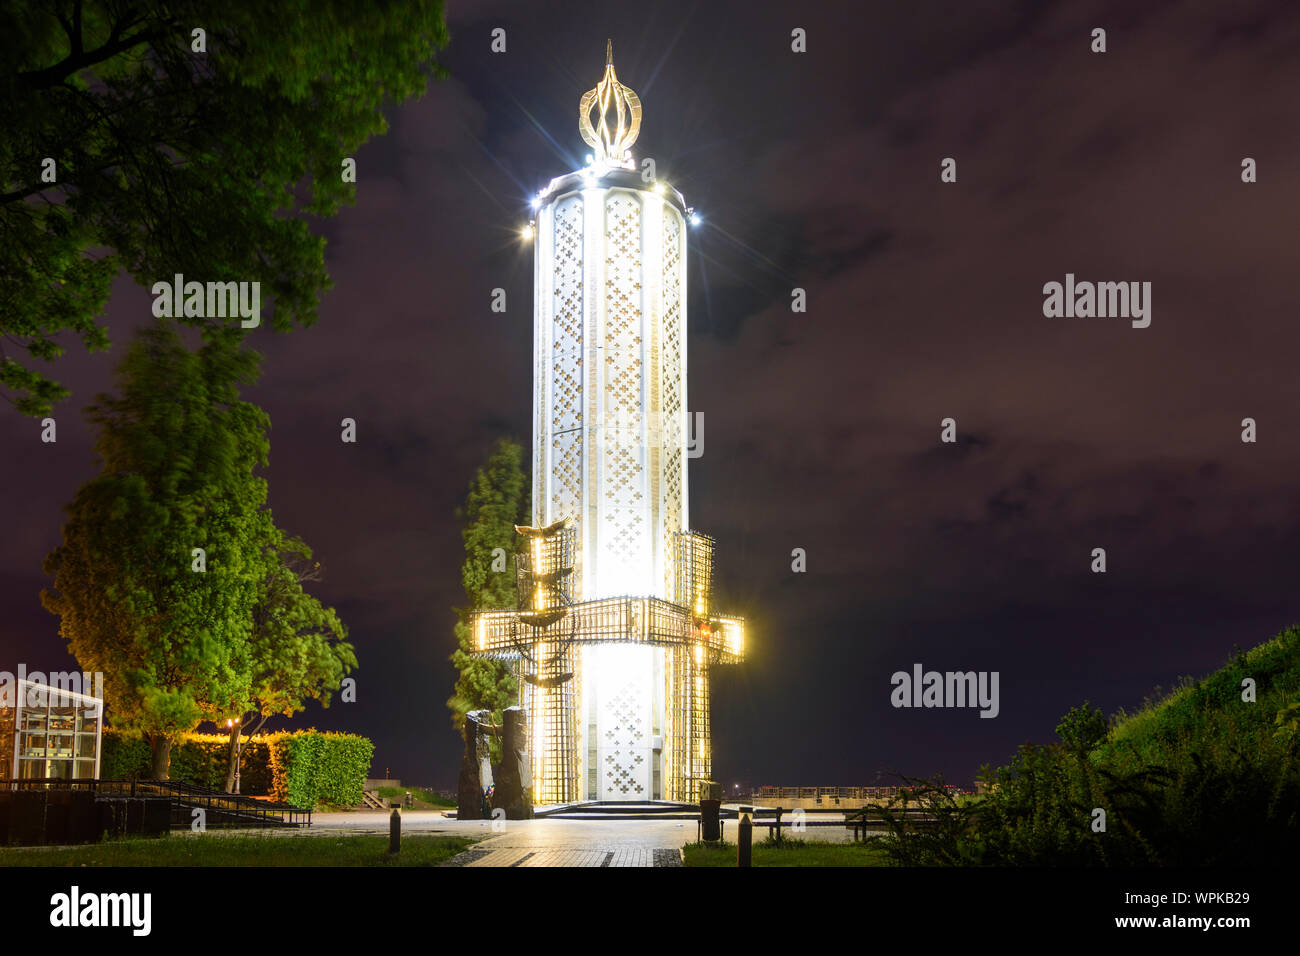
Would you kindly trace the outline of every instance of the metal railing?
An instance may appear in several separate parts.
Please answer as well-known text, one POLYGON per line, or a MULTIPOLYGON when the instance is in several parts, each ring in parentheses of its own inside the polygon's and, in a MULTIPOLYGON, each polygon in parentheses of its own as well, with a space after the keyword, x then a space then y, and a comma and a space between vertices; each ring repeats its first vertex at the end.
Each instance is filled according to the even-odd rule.
MULTIPOLYGON (((903 786, 835 787, 799 787, 759 786, 751 791, 740 794, 727 794, 727 800, 732 801, 743 799, 766 803, 782 800, 817 800, 831 804, 838 800, 869 800, 874 802, 895 801, 912 792, 911 788, 903 786)), ((958 788, 950 787, 954 793, 965 793, 958 788)))
POLYGON ((39 789, 62 790, 90 790, 98 800, 124 800, 143 797, 167 797, 171 804, 171 821, 174 828, 188 828, 192 822, 192 810, 203 809, 205 816, 205 825, 212 828, 245 827, 310 826, 312 810, 235 794, 230 794, 176 781, 141 779, 92 779, 31 778, 0 780, 0 789, 19 790, 39 789))
POLYGON ((605 598, 568 605, 566 614, 547 628, 531 627, 520 620, 518 610, 477 611, 474 616, 474 651, 481 656, 500 658, 530 657, 534 641, 564 642, 576 644, 607 643, 629 643, 665 646, 699 646, 706 651, 711 663, 733 663, 743 659, 743 621, 739 618, 713 617, 698 628, 688 609, 658 598, 642 596, 605 598))

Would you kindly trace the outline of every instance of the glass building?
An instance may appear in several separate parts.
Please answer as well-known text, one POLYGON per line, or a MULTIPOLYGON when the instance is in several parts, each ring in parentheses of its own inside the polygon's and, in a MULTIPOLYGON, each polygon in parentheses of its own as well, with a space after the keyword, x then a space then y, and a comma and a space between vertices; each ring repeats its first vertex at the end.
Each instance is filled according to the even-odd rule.
POLYGON ((22 679, 6 686, 0 702, 0 779, 97 779, 99 775, 103 714, 103 699, 65 689, 22 679))

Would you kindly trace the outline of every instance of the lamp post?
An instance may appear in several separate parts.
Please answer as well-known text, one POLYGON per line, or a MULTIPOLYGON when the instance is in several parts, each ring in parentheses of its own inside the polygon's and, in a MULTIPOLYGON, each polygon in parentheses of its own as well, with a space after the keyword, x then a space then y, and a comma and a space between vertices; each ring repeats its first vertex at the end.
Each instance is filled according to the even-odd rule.
MULTIPOLYGON (((242 728, 237 732, 236 739, 235 770, 234 787, 234 794, 240 794, 240 761, 242 746, 242 728)), ((236 727, 240 724, 242 718, 227 719, 227 727, 232 729, 236 727)))

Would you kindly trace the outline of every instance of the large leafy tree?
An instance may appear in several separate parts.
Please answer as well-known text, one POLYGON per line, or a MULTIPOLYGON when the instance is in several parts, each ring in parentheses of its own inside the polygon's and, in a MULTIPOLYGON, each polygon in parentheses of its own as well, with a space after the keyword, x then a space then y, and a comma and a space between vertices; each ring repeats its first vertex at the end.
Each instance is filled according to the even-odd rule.
MULTIPOLYGON (((319 294, 328 287, 323 240, 308 221, 331 215, 354 194, 342 165, 362 143, 387 128, 380 108, 423 92, 430 75, 442 74, 433 57, 448 42, 440 0, 379 0, 361 6, 346 0, 20 0, 0 5, 0 391, 25 414, 42 415, 68 393, 41 366, 62 354, 58 333, 72 333, 90 350, 108 346, 105 330, 96 321, 106 304, 112 279, 124 269, 146 286, 179 273, 198 281, 259 281, 273 327, 282 330, 314 322, 319 294), (195 30, 203 30, 204 52, 195 51, 195 30)), ((189 317, 195 325, 229 324, 233 320, 189 317)))
POLYGON ((261 408, 238 399, 238 387, 255 379, 259 357, 239 349, 234 333, 217 336, 196 353, 186 348, 170 324, 143 330, 118 368, 120 397, 100 395, 87 414, 99 430, 96 449, 102 461, 101 473, 79 489, 68 511, 62 544, 47 557, 44 570, 54 577, 53 590, 42 592, 44 606, 61 618, 61 632, 82 669, 104 673, 106 695, 115 725, 141 731, 152 743, 154 776, 166 778, 172 740, 204 719, 218 720, 248 708, 252 614, 270 565, 265 547, 267 486, 253 471, 267 462, 269 420, 261 408))
POLYGON ((271 523, 269 513, 265 513, 263 547, 267 570, 253 608, 250 641, 249 711, 232 720, 230 735, 230 761, 225 786, 227 792, 233 791, 239 737, 257 733, 271 716, 291 716, 303 709, 310 698, 327 707, 333 691, 338 689, 344 676, 358 665, 353 648, 345 639, 348 632, 334 609, 326 606, 304 589, 304 583, 319 581, 324 571, 307 544, 299 538, 286 536, 271 523))
POLYGON ((498 559, 494 570, 494 557, 512 553, 516 547, 515 524, 526 523, 530 508, 530 482, 523 468, 523 452, 520 444, 503 438, 471 481, 460 516, 465 520, 461 535, 466 549, 461 578, 468 605, 457 609, 455 632, 457 647, 451 658, 459 673, 453 694, 447 703, 455 729, 462 730, 464 714, 475 709, 489 709, 499 723, 502 710, 517 700, 517 679, 503 662, 473 656, 470 614, 476 609, 513 607, 516 599, 512 568, 498 559))
MULTIPOLYGON (((241 350, 234 332, 217 333, 196 354, 185 347, 171 323, 143 331, 118 369, 121 397, 100 396, 88 415, 100 432, 96 448, 103 461, 102 473, 81 488, 70 508, 62 545, 47 558, 46 571, 54 576, 54 589, 43 594, 45 605, 61 617, 61 631, 83 669, 103 672, 110 711, 116 726, 140 731, 151 740, 154 776, 166 778, 171 741, 203 720, 232 721, 231 754, 250 717, 260 718, 252 733, 272 715, 293 716, 312 698, 325 704, 357 661, 337 613, 304 590, 304 582, 319 580, 322 570, 306 543, 279 530, 266 504, 267 485, 254 471, 268 462, 267 414, 238 397, 239 386, 256 379, 259 357, 241 350)), ((233 760, 226 789, 234 784, 233 760)))

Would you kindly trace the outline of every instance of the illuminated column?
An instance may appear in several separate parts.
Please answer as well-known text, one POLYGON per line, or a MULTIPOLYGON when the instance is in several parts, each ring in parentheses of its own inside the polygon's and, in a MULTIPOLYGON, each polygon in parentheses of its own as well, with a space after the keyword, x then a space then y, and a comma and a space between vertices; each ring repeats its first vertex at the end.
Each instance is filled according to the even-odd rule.
POLYGON ((580 537, 574 594, 581 600, 623 595, 671 596, 673 534, 687 528, 687 473, 683 445, 686 391, 686 209, 681 194, 661 183, 647 183, 623 155, 639 127, 639 100, 635 126, 599 153, 586 170, 555 179, 537 200, 535 274, 534 525, 543 526, 565 517, 575 519, 580 537))
MULTIPOLYGON (((544 533, 558 522, 571 522, 576 539, 568 593, 574 606, 571 626, 521 612, 533 653, 525 665, 523 696, 533 730, 534 789, 540 803, 576 799, 693 799, 696 782, 709 774, 708 653, 698 633, 709 612, 702 600, 684 599, 675 555, 689 525, 686 436, 687 221, 695 222, 680 193, 664 183, 643 179, 629 152, 641 123, 641 101, 615 75, 610 50, 602 80, 580 100, 580 131, 593 150, 585 169, 554 179, 534 200, 534 267, 533 532, 544 533)), ((690 581, 709 581, 691 558, 690 581)))

